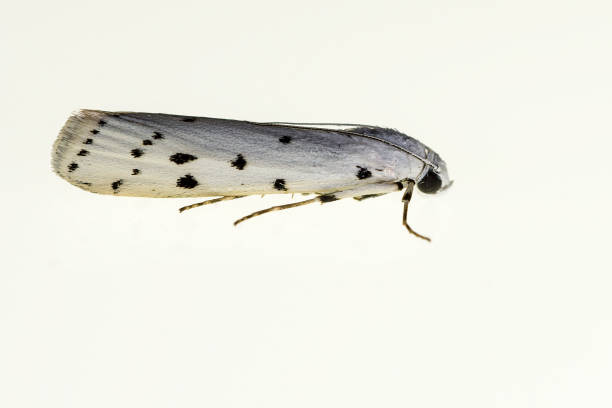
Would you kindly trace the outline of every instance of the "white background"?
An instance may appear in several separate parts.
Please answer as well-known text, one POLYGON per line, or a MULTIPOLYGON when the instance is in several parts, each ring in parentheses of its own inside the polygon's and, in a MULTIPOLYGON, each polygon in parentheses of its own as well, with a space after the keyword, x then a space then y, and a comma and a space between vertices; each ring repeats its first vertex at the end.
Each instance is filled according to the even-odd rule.
POLYGON ((0 407, 612 407, 612 280, 610 264, 610 177, 612 85, 611 10, 606 1, 317 1, 114 1, 94 1, 8 2, 0 14, 1 69, 1 162, 0 407), (433 147, 446 160, 455 185, 447 192, 431 198, 415 193, 409 217, 414 228, 434 238, 431 244, 412 237, 401 226, 401 193, 362 202, 350 200, 270 214, 233 228, 231 221, 253 211, 292 200, 290 196, 254 197, 178 214, 177 208, 197 200, 121 198, 84 193, 50 171, 51 144, 70 113, 79 108, 160 112, 264 121, 320 121, 369 123, 397 128, 433 147))

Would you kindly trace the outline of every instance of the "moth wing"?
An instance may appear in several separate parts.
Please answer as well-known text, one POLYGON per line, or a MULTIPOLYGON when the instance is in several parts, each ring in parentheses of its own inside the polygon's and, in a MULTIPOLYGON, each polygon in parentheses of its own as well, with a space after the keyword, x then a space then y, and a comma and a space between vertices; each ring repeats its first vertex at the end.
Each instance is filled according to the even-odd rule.
POLYGON ((140 121, 129 120, 120 113, 112 113, 89 110, 81 110, 68 119, 54 145, 52 156, 52 164, 56 173, 71 183, 85 190, 96 193, 149 197, 169 197, 190 196, 189 192, 200 184, 190 173, 193 167, 188 164, 195 160, 195 156, 187 153, 194 150, 192 143, 177 137, 168 138, 167 132, 144 120, 140 121), (184 153, 175 156, 175 163, 169 158, 175 153, 184 153))
POLYGON ((402 153, 376 141, 346 133, 325 129, 280 126, 271 124, 174 115, 126 112, 113 113, 83 109, 69 118, 54 146, 52 162, 54 170, 62 177, 81 188, 95 193, 150 197, 185 197, 305 192, 312 193, 325 193, 372 183, 397 180, 395 165, 402 153))

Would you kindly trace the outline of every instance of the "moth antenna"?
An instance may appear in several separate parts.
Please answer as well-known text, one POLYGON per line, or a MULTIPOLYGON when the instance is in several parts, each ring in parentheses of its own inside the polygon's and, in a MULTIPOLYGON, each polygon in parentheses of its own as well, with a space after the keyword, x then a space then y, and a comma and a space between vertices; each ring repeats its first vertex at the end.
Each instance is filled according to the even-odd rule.
POLYGON ((222 197, 217 198, 209 200, 208 200, 190 205, 179 208, 179 212, 183 212, 183 211, 191 209, 205 205, 212 204, 223 201, 231 200, 241 198, 245 196, 224 196, 222 197))
MULTIPOLYGON (((332 129, 317 127, 317 125, 330 126, 336 125, 337 126, 353 126, 350 124, 341 124, 321 123, 317 124, 315 123, 311 124, 303 123, 281 122, 250 122, 250 123, 263 126, 273 126, 311 130, 318 130, 329 131, 354 136, 362 137, 372 139, 394 147, 416 158, 425 164, 424 165, 432 167, 435 171, 439 171, 439 166, 427 159, 396 144, 372 135, 368 135, 361 133, 353 132, 349 130, 341 129, 332 129)), ((354 126, 373 127, 372 125, 363 125, 353 124, 354 126)))
POLYGON ((292 122, 263 122, 260 124, 267 125, 285 125, 308 126, 334 126, 357 127, 365 127, 372 128, 377 126, 372 125, 368 125, 351 123, 314 123, 292 122))
POLYGON ((287 209, 309 204, 316 202, 320 202, 319 197, 299 202, 282 205, 272 207, 252 213, 239 219, 234 222, 234 225, 237 225, 242 222, 249 219, 269 212, 287 209))

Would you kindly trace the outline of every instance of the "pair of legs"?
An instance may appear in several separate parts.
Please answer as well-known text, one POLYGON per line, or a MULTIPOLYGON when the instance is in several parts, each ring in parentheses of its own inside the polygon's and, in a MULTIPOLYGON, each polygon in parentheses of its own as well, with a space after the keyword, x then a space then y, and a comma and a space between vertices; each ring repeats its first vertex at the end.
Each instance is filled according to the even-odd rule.
MULTIPOLYGON (((234 226, 246 220, 269 212, 287 209, 305 205, 317 202, 324 203, 335 201, 344 198, 350 197, 359 199, 367 196, 371 197, 385 194, 401 190, 405 188, 405 192, 402 198, 404 204, 403 213, 403 224, 411 234, 427 241, 431 239, 414 231, 407 223, 407 215, 408 205, 411 199, 415 182, 411 180, 406 180, 401 182, 371 184, 361 187, 318 196, 314 198, 298 202, 282 205, 272 207, 252 213, 235 221, 234 226)), ((179 209, 180 212, 205 205, 240 198, 245 196, 225 196, 213 199, 183 207, 179 209)))

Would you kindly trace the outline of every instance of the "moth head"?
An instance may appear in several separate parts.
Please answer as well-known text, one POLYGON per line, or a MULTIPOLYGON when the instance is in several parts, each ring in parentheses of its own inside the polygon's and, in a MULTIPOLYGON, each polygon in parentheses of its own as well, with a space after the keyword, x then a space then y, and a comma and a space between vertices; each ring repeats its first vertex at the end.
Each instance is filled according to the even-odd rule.
POLYGON ((452 182, 449 178, 446 163, 434 152, 430 150, 428 154, 428 158, 434 166, 426 165, 422 172, 417 179, 417 186, 420 191, 427 194, 434 194, 444 190, 451 186, 452 182))

